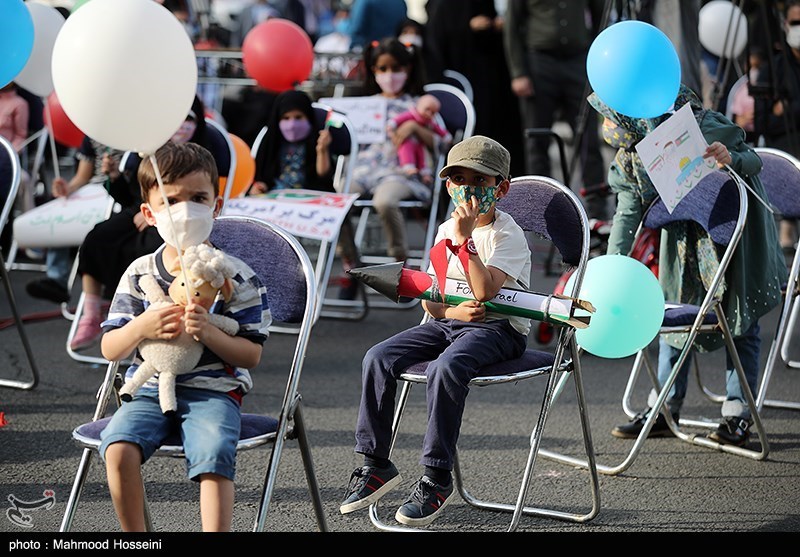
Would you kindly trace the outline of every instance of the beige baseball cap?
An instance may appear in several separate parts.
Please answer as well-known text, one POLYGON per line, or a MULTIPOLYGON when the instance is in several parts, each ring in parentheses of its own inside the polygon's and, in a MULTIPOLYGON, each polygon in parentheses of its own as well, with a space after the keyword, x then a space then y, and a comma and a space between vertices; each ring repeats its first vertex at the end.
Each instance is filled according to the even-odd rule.
POLYGON ((507 149, 496 141, 486 136, 476 135, 461 141, 453 146, 450 150, 447 157, 447 164, 438 175, 442 178, 446 178, 450 174, 454 167, 464 167, 491 176, 499 175, 508 178, 510 170, 510 155, 507 149))

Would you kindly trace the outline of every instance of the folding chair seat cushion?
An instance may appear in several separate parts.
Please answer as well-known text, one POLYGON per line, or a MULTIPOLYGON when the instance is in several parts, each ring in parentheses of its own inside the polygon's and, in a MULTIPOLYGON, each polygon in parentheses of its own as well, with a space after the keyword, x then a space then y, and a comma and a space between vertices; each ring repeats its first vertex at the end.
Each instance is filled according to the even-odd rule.
MULTIPOLYGON (((509 376, 528 371, 541 371, 541 373, 549 372, 555 360, 555 355, 549 352, 532 349, 527 349, 522 356, 518 358, 501 362, 487 366, 481 369, 477 377, 474 381, 482 377, 495 376, 509 376)), ((405 370, 402 375, 402 379, 413 380, 415 376, 420 379, 425 376, 429 362, 421 362, 411 366, 405 370)))
MULTIPOLYGON (((693 324, 697 316, 700 312, 700 306, 688 304, 681 304, 676 307, 670 307, 665 310, 664 317, 662 323, 662 327, 667 327, 688 326, 693 324)), ((713 325, 718 323, 718 319, 715 313, 711 313, 704 316, 703 325, 713 325)))
MULTIPOLYGON (((270 416, 251 414, 242 414, 241 428, 239 441, 239 445, 246 444, 251 444, 255 441, 265 442, 277 432, 278 420, 270 416)), ((107 417, 80 425, 73 431, 73 439, 82 446, 89 448, 99 448, 101 441, 100 435, 112 418, 107 417)), ((179 432, 175 431, 162 441, 159 451, 163 453, 168 452, 174 453, 180 449, 182 442, 179 432)))

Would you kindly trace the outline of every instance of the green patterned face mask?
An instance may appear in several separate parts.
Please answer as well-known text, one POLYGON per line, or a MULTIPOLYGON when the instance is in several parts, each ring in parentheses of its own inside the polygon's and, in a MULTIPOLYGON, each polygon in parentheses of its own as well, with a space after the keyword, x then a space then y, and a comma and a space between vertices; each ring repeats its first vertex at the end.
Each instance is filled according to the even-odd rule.
POLYGON ((450 195, 455 205, 457 206, 463 203, 467 203, 474 195, 478 199, 479 205, 479 213, 482 214, 488 213, 497 201, 497 187, 493 186, 489 187, 468 185, 457 185, 451 184, 450 189, 450 195))

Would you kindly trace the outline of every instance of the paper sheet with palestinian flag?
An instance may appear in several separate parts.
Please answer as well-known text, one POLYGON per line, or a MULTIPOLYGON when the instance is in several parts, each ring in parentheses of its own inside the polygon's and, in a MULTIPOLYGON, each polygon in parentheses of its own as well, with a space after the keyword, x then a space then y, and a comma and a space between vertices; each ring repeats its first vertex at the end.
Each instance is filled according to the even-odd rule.
POLYGON ((269 192, 265 194, 229 199, 223 209, 222 214, 228 216, 232 215, 258 218, 282 227, 294 236, 325 241, 331 241, 336 237, 345 217, 358 197, 358 193, 346 194, 300 189, 287 189, 269 192))

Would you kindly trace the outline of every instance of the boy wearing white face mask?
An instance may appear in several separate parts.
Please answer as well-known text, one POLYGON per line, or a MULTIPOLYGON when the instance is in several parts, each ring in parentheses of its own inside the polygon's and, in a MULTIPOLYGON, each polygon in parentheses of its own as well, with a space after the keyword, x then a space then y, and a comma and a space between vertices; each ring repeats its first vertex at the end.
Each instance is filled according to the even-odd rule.
POLYGON ((522 356, 531 324, 529 319, 488 312, 483 303, 495 297, 501 288, 528 288, 531 270, 531 254, 523 231, 509 215, 496 209, 494 204, 508 192, 510 155, 502 145, 485 136, 473 136, 453 146, 440 176, 447 179, 447 189, 456 206, 450 218, 439 227, 428 273, 435 274, 435 265, 447 265, 447 278, 468 282, 475 299, 453 306, 423 300, 424 309, 433 319, 397 334, 371 348, 364 357, 362 367, 362 393, 357 423, 355 452, 364 455, 364 465, 353 472, 339 512, 345 514, 367 507, 400 483, 400 474, 389 458, 397 379, 404 370, 417 363, 428 361, 426 390, 428 419, 420 463, 425 469, 408 499, 397 511, 395 519, 408 526, 424 526, 436 519, 455 493, 451 474, 469 383, 484 366, 522 356))
MULTIPOLYGON (((250 267, 236 257, 229 256, 236 268, 234 292, 228 300, 218 297, 210 311, 235 319, 239 324, 239 332, 232 337, 209 323, 206 309, 196 304, 145 311, 149 304, 138 283, 144 275, 154 276, 165 293, 174 278, 168 271, 179 259, 179 251, 189 246, 208 242, 214 218, 222 207, 216 163, 208 150, 196 144, 167 142, 155 154, 169 208, 165 204, 149 157, 140 164, 138 174, 142 197, 141 211, 148 224, 156 227, 165 244, 155 252, 138 258, 128 267, 115 293, 107 320, 103 322, 102 355, 110 361, 128 357, 144 339, 174 339, 183 329, 204 345, 203 355, 192 373, 178 377, 176 391, 178 410, 174 417, 163 414, 159 404, 157 379, 151 380, 117 410, 102 435, 100 453, 104 459, 114 507, 124 531, 145 531, 145 519, 141 468, 165 438, 179 427, 186 453, 188 478, 200 483, 201 518, 203 531, 226 531, 230 529, 234 498, 235 449, 239 434, 241 398, 253 387, 248 369, 258 365, 271 320, 264 287, 250 267)), ((141 361, 137 353, 133 365, 127 370, 126 377, 131 377, 141 361)))

